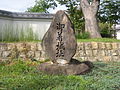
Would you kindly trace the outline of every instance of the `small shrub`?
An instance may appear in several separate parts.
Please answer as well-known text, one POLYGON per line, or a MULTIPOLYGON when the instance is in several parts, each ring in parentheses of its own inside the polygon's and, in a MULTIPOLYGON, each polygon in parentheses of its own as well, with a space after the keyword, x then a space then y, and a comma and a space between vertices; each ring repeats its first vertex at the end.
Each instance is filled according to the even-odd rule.
POLYGON ((84 32, 84 33, 77 34, 76 37, 78 39, 88 39, 89 37, 89 33, 88 32, 84 32))
POLYGON ((100 32, 102 37, 107 37, 105 38, 111 37, 110 31, 107 29, 102 29, 104 30, 100 30, 102 31, 100 32))
POLYGON ((111 34, 109 28, 109 24, 105 23, 101 23, 99 24, 100 28, 100 33, 102 37, 106 38, 110 38, 111 36, 111 34))

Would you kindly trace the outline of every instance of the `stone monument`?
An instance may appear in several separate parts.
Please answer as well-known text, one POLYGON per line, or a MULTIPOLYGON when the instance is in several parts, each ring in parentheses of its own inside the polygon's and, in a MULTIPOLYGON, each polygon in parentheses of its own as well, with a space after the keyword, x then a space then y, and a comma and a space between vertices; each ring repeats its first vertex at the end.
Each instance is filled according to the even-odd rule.
POLYGON ((43 49, 49 58, 55 63, 59 63, 64 64, 69 63, 71 59, 74 55, 76 51, 77 43, 75 38, 74 29, 72 24, 66 13, 64 11, 60 10, 61 11, 58 11, 55 15, 51 24, 50 27, 47 32, 44 36, 42 41, 42 45, 43 49))
POLYGON ((41 65, 38 68, 39 70, 49 74, 57 74, 72 75, 76 75, 81 74, 89 70, 90 70, 92 64, 90 62, 86 62, 82 63, 74 59, 71 58, 75 55, 77 46, 77 42, 75 38, 75 34, 73 26, 68 16, 64 11, 61 10, 56 13, 50 26, 48 30, 44 36, 41 45, 42 43, 42 47, 45 52, 45 53, 48 57, 53 63, 52 64, 48 63, 39 64, 41 65))

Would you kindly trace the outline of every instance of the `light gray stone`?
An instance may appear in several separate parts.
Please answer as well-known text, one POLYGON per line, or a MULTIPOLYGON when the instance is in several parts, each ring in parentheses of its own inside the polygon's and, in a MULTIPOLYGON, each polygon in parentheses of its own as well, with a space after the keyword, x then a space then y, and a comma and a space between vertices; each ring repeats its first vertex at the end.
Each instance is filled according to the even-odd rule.
POLYGON ((34 43, 29 44, 31 45, 31 51, 36 51, 37 49, 37 45, 38 44, 34 43))
POLYGON ((93 54, 92 50, 86 50, 86 56, 88 57, 89 55, 89 57, 93 56, 93 54))
POLYGON ((97 44, 99 45, 98 46, 100 50, 104 50, 106 47, 105 48, 105 43, 101 42, 97 44))
POLYGON ((90 42, 85 42, 87 43, 84 43, 85 50, 89 50, 92 49, 92 46, 90 42))
POLYGON ((98 56, 98 50, 96 49, 97 50, 93 50, 93 57, 98 56))
POLYGON ((92 46, 93 51, 94 50, 98 49, 98 43, 96 42, 91 42, 92 46))
POLYGON ((112 49, 118 49, 118 43, 111 43, 112 47, 112 49))
POLYGON ((34 51, 29 51, 27 54, 28 57, 31 58, 35 57, 35 55, 34 51))
POLYGON ((0 51, 6 51, 7 49, 7 44, 5 43, 0 43, 0 51))
POLYGON ((112 48, 112 47, 111 43, 105 43, 106 48, 107 50, 111 50, 112 48))
POLYGON ((77 50, 79 51, 80 50, 84 50, 85 48, 84 47, 84 43, 82 41, 81 43, 77 43, 77 50))
POLYGON ((37 46, 37 50, 41 51, 42 49, 41 43, 38 43, 37 46))
POLYGON ((7 46, 7 48, 9 51, 14 49, 15 47, 15 43, 8 43, 7 46))
POLYGON ((11 52, 9 51, 4 51, 2 54, 3 59, 4 58, 6 58, 10 57, 11 52))
POLYGON ((98 50, 98 55, 102 57, 105 56, 105 51, 103 50, 98 50))

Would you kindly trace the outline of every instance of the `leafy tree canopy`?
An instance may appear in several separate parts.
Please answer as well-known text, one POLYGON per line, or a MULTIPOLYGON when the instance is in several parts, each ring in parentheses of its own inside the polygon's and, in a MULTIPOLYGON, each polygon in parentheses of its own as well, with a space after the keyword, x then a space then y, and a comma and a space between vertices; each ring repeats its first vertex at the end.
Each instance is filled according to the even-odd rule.
POLYGON ((105 1, 101 2, 99 12, 99 17, 100 21, 105 23, 106 22, 111 24, 115 24, 119 22, 120 22, 120 0, 103 0, 105 1))
POLYGON ((55 9, 56 6, 57 8, 57 3, 53 0, 36 0, 35 3, 35 5, 34 6, 27 9, 28 12, 40 12, 49 13, 49 11, 48 11, 50 8, 55 9))
MULTIPOLYGON (((34 1, 36 2, 34 6, 27 9, 29 10, 26 11, 31 12, 40 12, 49 13, 49 9, 54 9, 56 8, 58 4, 66 6, 67 10, 66 11, 69 15, 71 19, 71 20, 74 25, 76 32, 81 33, 79 32, 84 32, 85 28, 85 22, 81 8, 78 8, 80 4, 80 0, 38 0, 34 1)), ((108 23, 112 25, 112 24, 116 24, 116 23, 120 22, 120 0, 101 0, 100 7, 100 8, 98 12, 98 17, 100 21, 100 22, 105 23, 107 22, 108 23)), ((94 2, 92 1, 96 1, 94 0, 88 0, 90 5, 94 2)))

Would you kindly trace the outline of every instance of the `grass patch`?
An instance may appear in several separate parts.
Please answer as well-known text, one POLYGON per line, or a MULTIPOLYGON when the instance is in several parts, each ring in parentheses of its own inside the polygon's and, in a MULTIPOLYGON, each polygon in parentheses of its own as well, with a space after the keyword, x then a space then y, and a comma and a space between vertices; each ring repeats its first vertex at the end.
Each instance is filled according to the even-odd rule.
POLYGON ((31 42, 35 43, 43 41, 41 40, 23 40, 19 41, 0 41, 0 43, 20 43, 29 42, 33 43, 31 42))
POLYGON ((0 90, 119 90, 120 88, 120 63, 114 62, 107 63, 99 62, 94 62, 95 67, 93 68, 92 72, 89 73, 85 75, 76 76, 72 75, 68 76, 62 76, 52 75, 54 76, 47 75, 37 71, 35 67, 41 63, 28 61, 15 60, 17 61, 9 62, 10 63, 2 62, 0 65, 0 90))
POLYGON ((94 64, 95 66, 91 73, 89 73, 85 75, 84 74, 84 78, 88 80, 91 79, 92 81, 91 80, 92 84, 90 86, 90 90, 120 90, 120 61, 119 63, 117 62, 111 62, 107 63, 99 62, 95 62, 94 64))
POLYGON ((120 42, 120 40, 109 38, 98 38, 94 39, 77 39, 77 42, 120 42))
MULTIPOLYGON (((94 39, 77 39, 77 42, 120 42, 120 40, 109 38, 98 38, 94 39)), ((0 41, 0 43, 11 43, 24 42, 34 42, 32 43, 36 42, 35 43, 43 41, 41 40, 22 40, 20 41, 0 41)))

